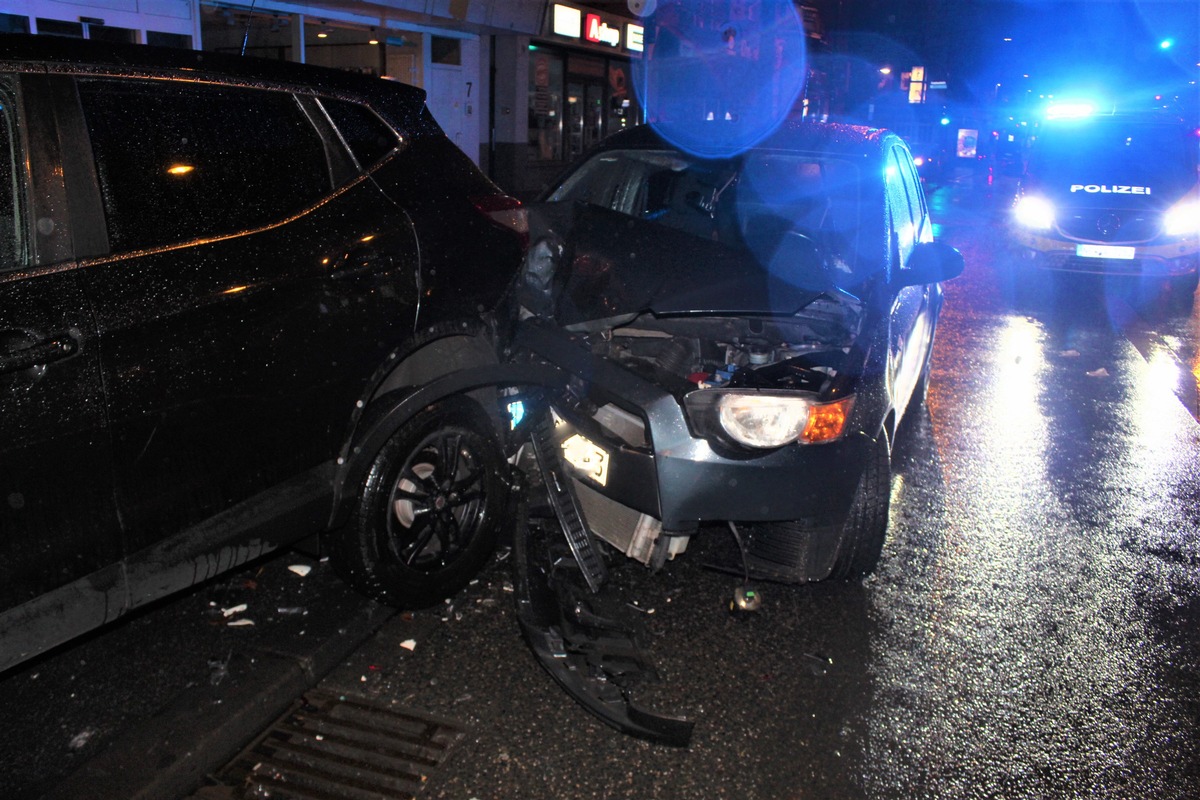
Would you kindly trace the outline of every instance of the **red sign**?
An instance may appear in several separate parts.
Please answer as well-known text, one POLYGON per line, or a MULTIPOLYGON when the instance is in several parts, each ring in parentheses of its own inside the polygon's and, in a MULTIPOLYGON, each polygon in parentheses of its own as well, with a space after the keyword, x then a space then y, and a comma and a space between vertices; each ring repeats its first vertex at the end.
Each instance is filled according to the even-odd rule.
POLYGON ((587 14, 585 19, 584 38, 589 42, 605 44, 616 48, 620 41, 620 28, 611 27, 596 14, 587 14))

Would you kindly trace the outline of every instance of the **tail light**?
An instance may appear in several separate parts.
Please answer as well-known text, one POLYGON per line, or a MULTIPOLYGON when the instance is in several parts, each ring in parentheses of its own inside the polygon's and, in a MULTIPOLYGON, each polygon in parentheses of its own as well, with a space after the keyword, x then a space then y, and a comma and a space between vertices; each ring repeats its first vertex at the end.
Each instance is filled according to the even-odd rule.
POLYGON ((494 223, 515 233, 520 239, 523 246, 527 246, 529 234, 528 213, 519 200, 510 196, 502 194, 495 194, 473 197, 472 202, 475 208, 482 214, 494 223))

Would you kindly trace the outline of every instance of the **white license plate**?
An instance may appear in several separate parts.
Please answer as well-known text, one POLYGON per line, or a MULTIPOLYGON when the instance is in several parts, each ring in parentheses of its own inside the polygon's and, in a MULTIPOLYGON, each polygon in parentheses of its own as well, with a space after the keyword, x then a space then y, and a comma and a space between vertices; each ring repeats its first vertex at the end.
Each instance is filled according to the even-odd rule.
POLYGON ((1136 251, 1135 247, 1078 244, 1076 248, 1076 256, 1084 258, 1130 260, 1135 259, 1136 251))

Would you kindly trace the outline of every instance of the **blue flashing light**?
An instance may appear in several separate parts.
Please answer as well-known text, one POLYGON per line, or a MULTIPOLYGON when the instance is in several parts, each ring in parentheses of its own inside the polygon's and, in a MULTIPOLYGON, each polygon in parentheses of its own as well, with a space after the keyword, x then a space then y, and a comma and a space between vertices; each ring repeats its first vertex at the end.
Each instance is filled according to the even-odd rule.
POLYGON ((1167 50, 1171 48, 1174 43, 1174 39, 1165 39, 1160 42, 1159 47, 1163 50, 1167 50))
POLYGON ((1045 112, 1045 118, 1049 120, 1056 119, 1081 119, 1091 117, 1096 111, 1095 105, 1090 102, 1060 102, 1049 105, 1045 112))
POLYGON ((942 117, 940 121, 941 125, 945 126, 949 125, 951 120, 947 117, 942 117))

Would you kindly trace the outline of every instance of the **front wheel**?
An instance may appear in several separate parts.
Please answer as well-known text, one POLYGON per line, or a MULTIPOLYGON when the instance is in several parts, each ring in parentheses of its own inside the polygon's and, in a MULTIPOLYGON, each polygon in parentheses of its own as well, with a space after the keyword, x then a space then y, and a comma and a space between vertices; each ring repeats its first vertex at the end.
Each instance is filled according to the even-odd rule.
POLYGON ((851 579, 867 575, 874 571, 880 559, 886 538, 888 524, 891 476, 890 455, 886 434, 881 432, 869 454, 867 463, 856 490, 848 517, 844 523, 839 547, 830 576, 839 579, 851 579))
POLYGON ((1192 273, 1187 275, 1178 276, 1171 279, 1169 289, 1174 309, 1182 313, 1190 313, 1193 307, 1198 286, 1200 282, 1200 273, 1192 273))
POLYGON ((453 397, 426 408, 397 431, 380 450, 367 475, 354 516, 346 528, 336 534, 334 559, 340 573, 354 588, 389 605, 408 608, 428 607, 461 590, 480 570, 494 550, 506 507, 505 461, 485 412, 475 403, 464 397, 453 397))

